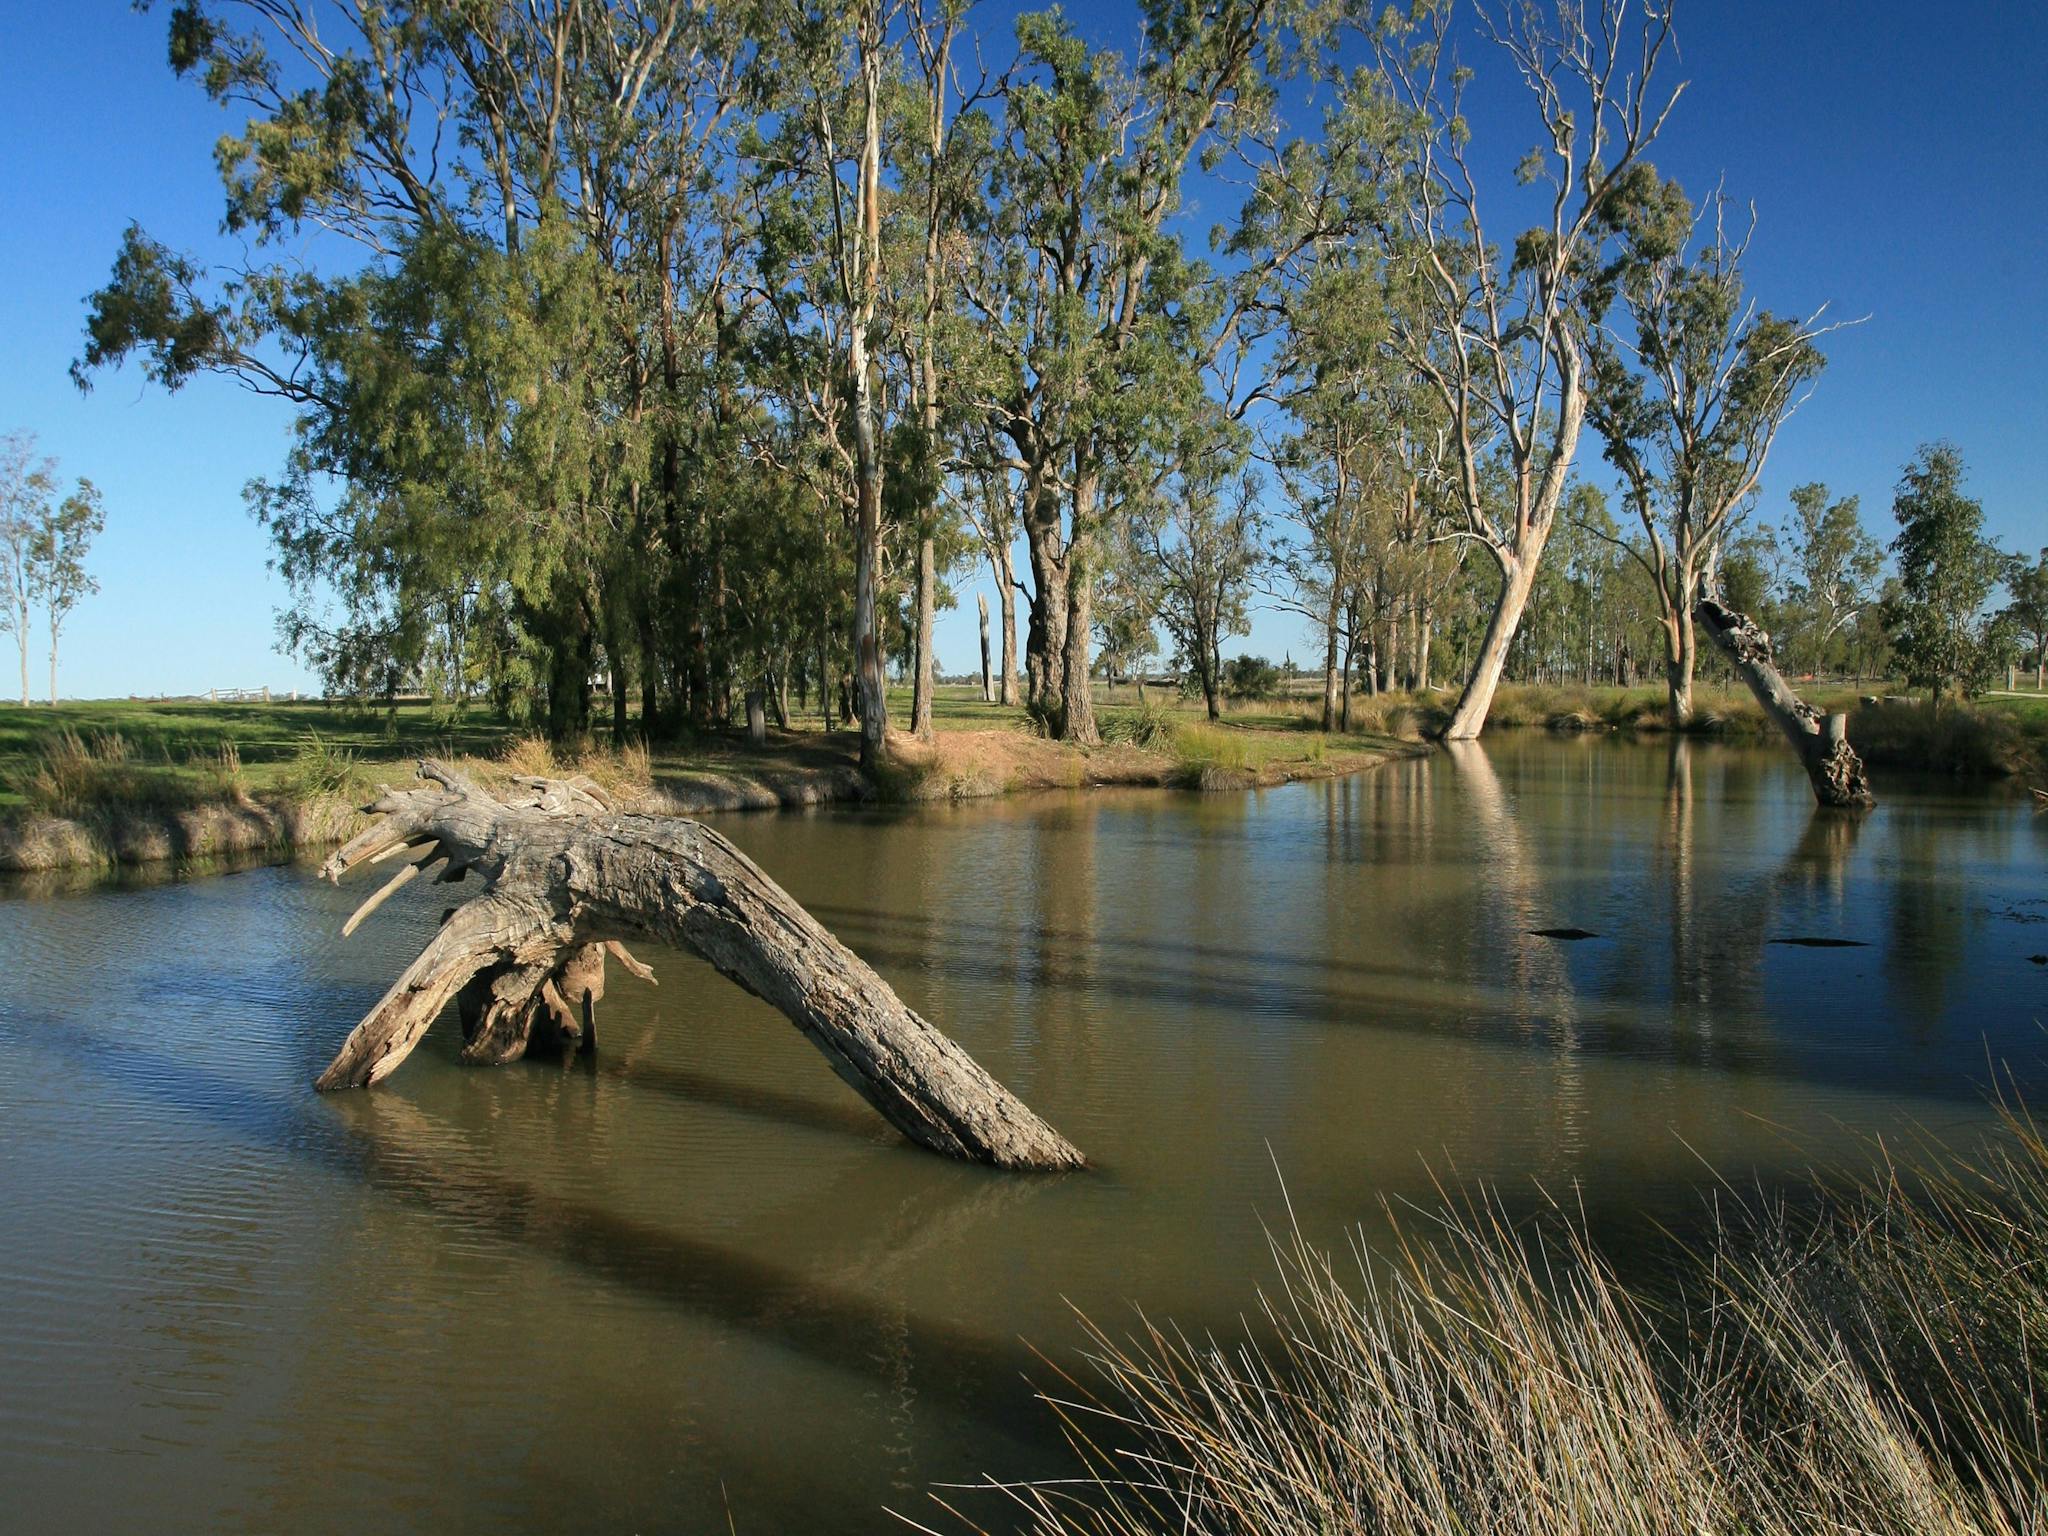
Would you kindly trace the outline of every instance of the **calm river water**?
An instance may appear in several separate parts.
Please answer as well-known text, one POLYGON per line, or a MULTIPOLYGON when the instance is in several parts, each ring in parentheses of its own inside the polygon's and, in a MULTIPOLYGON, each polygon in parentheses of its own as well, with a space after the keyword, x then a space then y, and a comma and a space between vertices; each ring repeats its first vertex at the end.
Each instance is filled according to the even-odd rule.
POLYGON ((2009 799, 1896 787, 1861 825, 1815 818, 1804 783, 1778 752, 1519 737, 1329 783, 1217 796, 1111 792, 890 814, 845 811, 727 819, 724 830, 928 1014, 1100 1163, 1089 1175, 1032 1180, 955 1166, 897 1142, 781 1018, 687 957, 643 949, 660 989, 614 974, 595 1068, 461 1069, 449 1020, 383 1089, 318 1098, 308 1081, 434 925, 439 893, 412 887, 344 944, 340 921, 369 888, 322 886, 305 866, 0 903, 0 1528, 28 1531, 858 1531, 895 1529, 884 1508, 932 1519, 931 1485, 1059 1468, 1055 1428, 1030 1388, 1079 1342, 1069 1303, 1120 1328, 1136 1305, 1194 1328, 1231 1329, 1270 1272, 1261 1226, 1295 1218, 1330 1245, 1441 1177, 1498 1182, 1512 1201, 1577 1190, 1596 1229, 1617 1236, 1697 1209, 1704 1170, 1765 1181, 1907 1128, 1969 1134, 1996 1061, 2042 1087, 2048 951, 2048 819, 2009 799), (1531 936, 1541 927, 1591 930, 1581 943, 1531 936))

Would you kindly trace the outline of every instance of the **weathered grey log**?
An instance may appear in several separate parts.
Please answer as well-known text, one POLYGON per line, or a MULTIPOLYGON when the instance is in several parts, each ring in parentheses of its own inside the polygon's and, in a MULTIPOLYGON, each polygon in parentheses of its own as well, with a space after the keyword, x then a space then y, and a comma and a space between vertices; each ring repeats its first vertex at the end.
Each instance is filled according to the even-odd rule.
POLYGON ((1875 804, 1862 761, 1847 740, 1847 715, 1827 715, 1798 697, 1776 669, 1769 635, 1749 618, 1710 598, 1701 598, 1694 609, 1697 624, 1732 663, 1766 713, 1776 723, 1804 765, 1819 803, 1830 808, 1861 809, 1875 804))
POLYGON ((1057 1169, 1083 1166, 1083 1156, 940 1031, 902 1003, 890 987, 719 833, 690 820, 611 813, 598 786, 585 781, 520 780, 517 795, 501 800, 435 762, 423 761, 419 771, 430 787, 385 792, 367 810, 383 818, 335 853, 320 871, 331 879, 404 846, 449 859, 449 871, 481 876, 481 894, 451 911, 434 938, 353 1031, 316 1083, 322 1090, 374 1084, 398 1067, 450 1000, 462 994, 470 1061, 506 1061, 523 1053, 543 1017, 566 1031, 581 1009, 586 1031, 607 952, 638 973, 645 970, 617 945, 623 935, 646 934, 691 951, 786 1014, 825 1055, 835 1071, 909 1139, 947 1155, 1013 1168, 1057 1169))

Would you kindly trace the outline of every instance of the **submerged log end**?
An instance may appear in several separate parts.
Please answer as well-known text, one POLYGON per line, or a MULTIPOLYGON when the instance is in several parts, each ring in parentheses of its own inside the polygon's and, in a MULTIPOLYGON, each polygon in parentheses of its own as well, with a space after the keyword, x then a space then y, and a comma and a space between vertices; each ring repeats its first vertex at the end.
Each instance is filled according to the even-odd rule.
POLYGON ((1058 1172, 1086 1169, 1087 1159, 1071 1142, 990 1077, 986 1083, 986 1093, 971 1115, 952 1115, 937 1135, 920 1134, 921 1129, 890 1116, 907 1135, 930 1150, 1012 1171, 1058 1172))
POLYGON ((1860 810, 1874 806, 1875 800, 1862 759, 1843 737, 1810 751, 1806 765, 1819 803, 1828 808, 1860 810))
POLYGON ((1826 715, 1798 696, 1776 668, 1770 636, 1747 615, 1732 610, 1711 597, 1701 597, 1695 605, 1695 620, 1710 640, 1727 657, 1759 703, 1799 755, 1820 805, 1833 809, 1864 810, 1876 804, 1862 761, 1848 741, 1846 715, 1826 715))

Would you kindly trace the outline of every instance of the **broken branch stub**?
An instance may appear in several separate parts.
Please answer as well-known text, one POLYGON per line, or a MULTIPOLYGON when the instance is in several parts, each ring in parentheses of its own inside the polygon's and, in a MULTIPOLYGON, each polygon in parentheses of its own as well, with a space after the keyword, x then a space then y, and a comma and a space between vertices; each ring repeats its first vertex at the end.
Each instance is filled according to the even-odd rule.
POLYGON ((1847 740, 1846 716, 1826 714, 1803 700, 1787 684, 1775 665, 1769 635, 1750 618, 1710 598, 1701 598, 1694 607, 1697 624, 1730 661, 1768 715, 1797 752, 1821 806, 1859 810, 1875 804, 1862 761, 1847 740))
MULTIPOLYGON (((906 1006, 883 980, 720 834, 693 820, 612 813, 595 784, 526 779, 503 801, 434 761, 421 762, 425 788, 386 791, 367 809, 381 819, 330 857, 320 872, 331 879, 404 846, 427 849, 419 862, 447 858, 446 880, 474 871, 484 887, 478 896, 453 909, 434 938, 353 1031, 316 1083, 322 1090, 373 1084, 397 1068, 451 999, 461 998, 468 1061, 504 1062, 522 1055, 537 1023, 546 1018, 566 1032, 586 1031, 608 954, 636 974, 652 975, 623 949, 622 938, 644 934, 689 950, 788 1016, 824 1054, 835 1071, 911 1141, 948 1155, 1013 1168, 1056 1169, 1083 1166, 1082 1155, 939 1030, 906 1006)), ((351 922, 367 916, 395 882, 351 922)))

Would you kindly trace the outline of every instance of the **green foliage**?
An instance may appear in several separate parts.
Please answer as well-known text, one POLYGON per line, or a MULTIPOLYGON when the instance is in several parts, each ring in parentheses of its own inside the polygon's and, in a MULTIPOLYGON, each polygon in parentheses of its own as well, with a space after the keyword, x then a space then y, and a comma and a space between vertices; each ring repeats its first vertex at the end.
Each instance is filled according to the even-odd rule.
POLYGON ((1228 697, 1248 701, 1268 700, 1278 695, 1280 688, 1279 669, 1264 656, 1240 655, 1227 661, 1223 670, 1223 684, 1228 697))
POLYGON ((327 799, 353 800, 367 787, 354 749, 344 746, 317 730, 309 730, 276 780, 277 787, 292 799, 305 802, 327 799))
POLYGON ((1909 683, 1928 688, 1937 704, 1945 690, 1973 693, 1987 684, 2011 653, 2010 626, 1986 612, 1990 598, 2006 572, 2009 559, 1981 534, 1984 516, 1981 504, 1963 493, 1964 465, 1952 445, 1935 444, 1925 447, 1906 470, 1895 497, 1894 509, 1901 531, 1890 547, 1899 564, 1899 589, 1885 604, 1893 647, 1909 683))
MULTIPOLYGON (((1521 236, 1444 195, 1482 150, 1464 113, 1449 9, 1148 0, 1126 55, 1056 8, 1017 17, 1013 48, 975 35, 961 6, 683 6, 659 29, 623 0, 550 8, 388 3, 315 29, 258 0, 177 0, 168 17, 171 67, 236 113, 217 154, 224 224, 243 239, 239 265, 212 268, 130 227, 89 310, 77 378, 132 360, 166 389, 214 372, 287 402, 295 419, 286 460, 247 489, 294 594, 278 634, 339 695, 367 703, 424 691, 452 725, 478 707, 568 741, 611 718, 650 737, 725 725, 754 687, 838 702, 867 608, 883 655, 916 649, 919 548, 932 540, 941 607, 975 537, 998 568, 1025 535, 1036 717, 1066 735, 1065 611, 1091 620, 1078 645, 1126 675, 1169 641, 1198 687, 1221 700, 1220 654, 1262 592, 1318 626, 1326 658, 1394 684, 1468 675, 1510 569, 1538 568, 1508 665, 1516 677, 1634 680, 1706 572, 1762 611, 1779 583, 1738 527, 1775 434, 1822 366, 1817 326, 1751 307, 1744 253, 1647 159, 1663 111, 1649 79, 1671 36, 1651 9, 1629 72, 1583 81, 1536 9, 1511 8, 1496 38, 1542 121, 1522 174, 1557 193, 1560 222, 1521 236), (1569 475, 1578 403, 1560 381, 1580 364, 1629 504, 1609 511, 1569 475), (1187 242, 1186 177, 1231 155, 1248 171, 1247 195, 1221 212, 1209 264, 1187 242), (1602 94, 1594 119, 1561 107, 1564 82, 1602 94), (986 88, 966 90, 958 63, 990 44, 986 88), (1279 495, 1248 475, 1254 422, 1279 495)), ((1887 649, 1852 505, 1796 502, 1788 649, 1810 667, 1874 666, 1887 649)))

